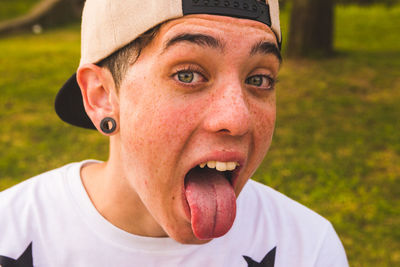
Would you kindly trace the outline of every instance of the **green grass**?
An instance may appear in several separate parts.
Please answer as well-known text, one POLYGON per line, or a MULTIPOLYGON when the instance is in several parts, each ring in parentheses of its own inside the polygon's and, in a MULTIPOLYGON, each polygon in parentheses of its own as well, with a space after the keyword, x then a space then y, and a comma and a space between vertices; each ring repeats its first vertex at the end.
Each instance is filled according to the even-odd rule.
POLYGON ((107 148, 104 144, 106 140, 92 131, 87 131, 69 126, 59 120, 53 110, 54 97, 58 89, 75 70, 79 61, 79 25, 67 28, 48 32, 42 35, 21 35, 0 40, 0 71, 1 75, 0 82, 1 93, 0 98, 0 119, 3 125, 0 137, 0 190, 22 179, 60 165, 72 160, 79 160, 89 157, 97 157, 101 155, 100 159, 106 159, 107 148))
POLYGON ((33 6, 41 0, 1 0, 0 3, 0 22, 4 20, 10 19, 25 14, 29 11, 30 11, 33 6))
MULTIPOLYGON (((277 91, 278 99, 278 115, 275 135, 272 146, 264 162, 254 177, 313 209, 330 220, 335 227, 345 246, 351 266, 400 266, 400 107, 400 7, 375 6, 367 8, 353 6, 338 7, 336 15, 336 57, 317 60, 284 60, 277 91)), ((0 118, 2 127, 0 137, 0 191, 28 177, 70 162, 88 158, 107 159, 107 139, 93 131, 84 130, 68 126, 58 119, 53 111, 53 99, 58 89, 77 66, 79 59, 79 26, 72 26, 35 35, 21 35, 0 39, 0 118)), ((282 16, 283 32, 287 32, 287 13, 282 16)))
POLYGON ((286 61, 281 72, 278 93, 278 113, 277 126, 272 147, 260 170, 256 173, 255 177, 315 210, 332 221, 344 244, 352 266, 400 266, 400 180, 400 44, 400 7, 388 9, 382 6, 368 8, 350 7, 337 7, 335 47, 338 55, 334 58, 318 60, 286 61))

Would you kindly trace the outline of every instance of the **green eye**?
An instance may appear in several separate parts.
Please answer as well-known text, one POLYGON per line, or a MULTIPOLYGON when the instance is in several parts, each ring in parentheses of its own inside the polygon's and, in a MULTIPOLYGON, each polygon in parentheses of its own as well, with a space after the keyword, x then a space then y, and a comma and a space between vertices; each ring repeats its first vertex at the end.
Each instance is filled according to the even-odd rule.
POLYGON ((273 89, 274 85, 274 81, 271 77, 264 75, 255 75, 250 77, 245 80, 245 83, 250 85, 253 86, 259 87, 261 89, 265 90, 269 90, 273 89))
POLYGON ((194 76, 193 72, 187 71, 182 71, 177 74, 179 81, 183 82, 184 83, 191 83, 193 81, 194 77, 194 76))
POLYGON ((253 77, 249 77, 246 81, 246 83, 254 86, 261 86, 263 82, 263 78, 260 76, 251 76, 253 77))

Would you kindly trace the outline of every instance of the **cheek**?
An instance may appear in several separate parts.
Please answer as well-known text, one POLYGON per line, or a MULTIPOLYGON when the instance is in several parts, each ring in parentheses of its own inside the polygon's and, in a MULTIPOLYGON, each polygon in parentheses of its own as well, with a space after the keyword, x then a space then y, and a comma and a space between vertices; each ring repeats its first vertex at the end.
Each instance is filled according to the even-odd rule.
POLYGON ((275 96, 266 103, 260 104, 256 104, 253 106, 252 113, 254 121, 254 149, 257 159, 258 157, 257 163, 260 164, 265 156, 271 144, 272 139, 274 131, 276 118, 276 113, 275 96))
MULTIPOLYGON (((153 96, 147 95, 135 100, 127 99, 121 103, 121 135, 122 149, 124 153, 123 158, 128 158, 127 164, 136 164, 140 169, 142 174, 148 178, 150 173, 154 177, 172 177, 179 158, 180 153, 183 149, 186 141, 190 136, 191 132, 196 128, 197 117, 199 117, 199 109, 195 108, 186 101, 177 100, 164 95, 159 95, 153 96)), ((164 179, 164 183, 172 183, 171 179, 164 179)))
POLYGON ((270 146, 275 126, 276 112, 275 100, 274 98, 267 101, 254 101, 249 104, 249 108, 251 112, 251 123, 252 121, 251 139, 249 147, 247 168, 243 170, 242 179, 238 183, 236 194, 238 195, 245 184, 252 176, 262 162, 270 146))
POLYGON ((253 106, 253 117, 255 120, 255 135, 260 139, 265 141, 262 143, 270 144, 274 129, 275 125, 276 117, 276 98, 274 93, 268 100, 262 103, 255 103, 253 106))
MULTIPOLYGON (((195 128, 198 121, 199 114, 198 110, 184 101, 177 103, 170 103, 169 101, 161 103, 154 115, 156 121, 153 123, 153 128, 155 132, 155 138, 160 139, 164 149, 167 145, 169 149, 176 149, 181 150, 184 143, 195 128)), ((172 150, 171 153, 175 153, 179 151, 172 150)))
MULTIPOLYGON (((160 95, 156 97, 144 96, 137 101, 128 99, 121 105, 121 160, 129 182, 147 208, 158 221, 163 223, 174 222, 179 218, 184 217, 182 207, 181 199, 183 179, 179 178, 179 165, 182 153, 185 149, 186 143, 196 128, 196 123, 201 115, 200 108, 195 108, 186 101, 174 100, 170 97, 160 95), (131 105, 135 101, 136 106, 131 105)), ((166 229, 174 228, 167 225, 166 229)))

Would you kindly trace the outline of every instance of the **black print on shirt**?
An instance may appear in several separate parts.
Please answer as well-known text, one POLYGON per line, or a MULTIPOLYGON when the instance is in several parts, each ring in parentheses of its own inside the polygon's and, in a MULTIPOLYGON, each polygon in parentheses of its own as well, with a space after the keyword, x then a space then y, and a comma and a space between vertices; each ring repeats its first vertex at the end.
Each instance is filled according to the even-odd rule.
POLYGON ((3 267, 33 267, 32 250, 32 243, 29 244, 29 245, 20 257, 16 260, 13 259, 5 256, 1 256, 0 254, 0 266, 3 267))
POLYGON ((251 258, 247 256, 243 256, 247 263, 248 263, 248 267, 274 267, 276 250, 276 247, 274 247, 271 251, 267 253, 267 255, 263 258, 261 262, 259 263, 255 261, 251 258))

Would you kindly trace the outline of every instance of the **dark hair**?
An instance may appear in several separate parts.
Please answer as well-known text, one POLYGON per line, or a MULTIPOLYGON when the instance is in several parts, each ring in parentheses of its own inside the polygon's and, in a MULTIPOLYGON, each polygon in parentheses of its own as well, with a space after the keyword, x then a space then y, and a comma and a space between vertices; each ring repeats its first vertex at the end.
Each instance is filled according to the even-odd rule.
POLYGON ((128 44, 113 53, 96 64, 101 67, 107 68, 111 73, 117 90, 119 88, 129 66, 130 65, 135 63, 139 57, 143 49, 154 39, 158 32, 162 24, 159 24, 145 32, 128 44))

